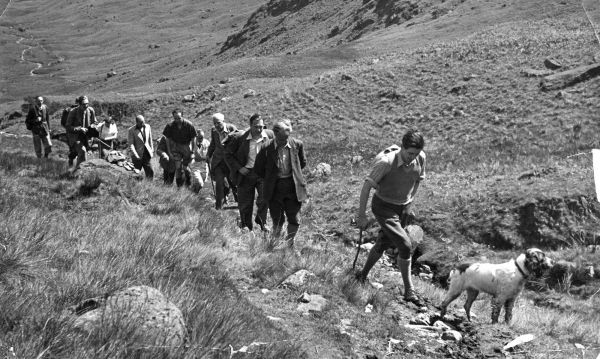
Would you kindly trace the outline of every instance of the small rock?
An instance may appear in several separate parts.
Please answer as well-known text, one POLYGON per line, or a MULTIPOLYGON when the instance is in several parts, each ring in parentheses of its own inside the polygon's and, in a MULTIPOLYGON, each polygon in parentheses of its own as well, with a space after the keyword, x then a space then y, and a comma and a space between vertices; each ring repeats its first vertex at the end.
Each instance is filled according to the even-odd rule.
POLYGON ((426 325, 426 326, 430 325, 430 318, 427 314, 423 313, 419 313, 417 316, 409 321, 409 324, 418 325, 426 325))
POLYGON ((356 165, 362 162, 363 161, 363 157, 361 156, 353 156, 351 159, 351 164, 356 165))
POLYGON ((376 64, 379 63, 380 59, 378 58, 376 58, 372 60, 372 64, 376 64))
POLYGON ((257 96, 257 94, 255 90, 249 89, 245 92, 244 92, 243 96, 244 98, 253 97, 257 96))
POLYGON ((455 110, 453 115, 455 116, 453 117, 463 117, 465 116, 465 112, 462 110, 457 109, 458 110, 455 110))
POLYGON ((106 76, 108 78, 110 78, 117 75, 118 74, 114 71, 111 71, 107 73, 106 76))
POLYGON ((327 303, 326 299, 320 295, 315 294, 311 295, 305 293, 301 296, 302 302, 297 306, 297 311, 303 312, 305 315, 312 311, 320 312, 324 309, 327 303), (307 300, 309 302, 303 302, 307 300))
POLYGON ((305 284, 308 278, 315 277, 314 273, 311 272, 305 269, 302 269, 291 275, 284 280, 281 284, 282 287, 295 288, 299 287, 305 284))
POLYGON ((373 288, 379 290, 383 288, 384 286, 383 284, 376 282, 372 282, 370 283, 373 288))
POLYGON ((272 321, 279 322, 279 321, 283 321, 283 319, 278 317, 271 316, 267 316, 267 320, 268 319, 272 321))
POLYGON ((556 60, 551 58, 548 58, 544 60, 544 63, 545 67, 551 70, 556 70, 562 68, 563 66, 561 63, 556 60))
POLYGON ((420 307, 416 310, 420 313, 424 313, 428 312, 428 308, 425 306, 421 306, 423 307, 420 307))
POLYGON ((182 98, 182 102, 184 103, 195 102, 196 98, 196 94, 192 94, 190 95, 186 95, 182 98))
POLYGON ((326 163, 319 163, 313 171, 311 172, 314 177, 321 178, 326 178, 330 176, 332 172, 331 165, 330 165, 326 163))
POLYGON ((552 70, 547 70, 527 69, 522 69, 520 72, 526 77, 543 77, 552 74, 552 70))
POLYGON ((433 274, 431 273, 419 273, 419 277, 421 280, 428 281, 432 281, 433 277, 433 274))
POLYGON ((372 304, 367 304, 365 307, 365 313, 370 313, 372 312, 374 307, 373 306, 372 304))
POLYGON ((453 330, 453 328, 452 328, 444 322, 440 320, 438 320, 433 323, 434 328, 435 327, 440 328, 444 330, 453 330))
POLYGON ((364 243, 360 246, 361 248, 361 250, 369 252, 373 247, 374 245, 374 243, 368 242, 369 243, 364 243))
POLYGON ((444 340, 456 342, 458 343, 458 342, 462 341, 462 335, 460 332, 453 330, 450 330, 443 332, 441 339, 444 340))
POLYGON ((264 294, 266 294, 270 292, 270 290, 266 288, 262 288, 264 289, 261 289, 261 293, 264 294))
POLYGON ((459 84, 451 88, 449 92, 452 94, 457 95, 463 95, 467 93, 468 89, 467 85, 463 83, 461 84, 459 84))
POLYGON ((432 273, 430 266, 425 264, 421 264, 420 267, 420 271, 423 273, 432 273))
POLYGON ((345 74, 342 74, 341 78, 343 82, 344 81, 349 81, 353 79, 353 77, 349 75, 345 74))

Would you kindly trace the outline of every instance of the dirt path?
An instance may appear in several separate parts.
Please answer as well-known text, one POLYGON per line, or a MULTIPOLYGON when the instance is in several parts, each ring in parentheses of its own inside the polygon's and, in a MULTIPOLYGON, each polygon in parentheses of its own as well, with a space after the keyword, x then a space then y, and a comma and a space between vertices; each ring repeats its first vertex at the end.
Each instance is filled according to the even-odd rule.
POLYGON ((16 42, 17 44, 26 46, 26 48, 21 52, 20 61, 23 62, 28 62, 36 65, 34 69, 30 70, 30 76, 37 76, 34 71, 38 70, 43 67, 43 63, 37 62, 31 60, 27 60, 25 57, 26 53, 32 49, 39 46, 34 46, 22 44, 22 41, 26 39, 24 37, 20 37, 16 42))

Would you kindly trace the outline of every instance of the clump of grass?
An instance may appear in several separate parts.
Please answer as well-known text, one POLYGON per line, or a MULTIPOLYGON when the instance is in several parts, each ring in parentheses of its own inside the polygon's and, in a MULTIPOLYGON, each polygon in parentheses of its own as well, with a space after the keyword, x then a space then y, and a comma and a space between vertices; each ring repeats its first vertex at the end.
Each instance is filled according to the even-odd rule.
POLYGON ((343 276, 337 281, 337 286, 341 293, 348 302, 352 304, 357 306, 362 303, 362 290, 361 284, 356 281, 353 276, 343 276))
POLYGON ((83 196, 88 196, 92 195, 97 188, 102 184, 102 180, 96 172, 91 173, 87 174, 83 177, 82 182, 79 186, 78 191, 78 195, 83 196))

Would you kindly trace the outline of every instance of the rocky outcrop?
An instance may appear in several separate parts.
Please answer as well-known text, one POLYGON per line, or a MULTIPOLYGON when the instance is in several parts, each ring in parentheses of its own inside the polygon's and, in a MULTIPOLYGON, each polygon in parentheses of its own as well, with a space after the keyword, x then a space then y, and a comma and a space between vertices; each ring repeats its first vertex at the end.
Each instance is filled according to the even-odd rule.
POLYGON ((551 75, 545 77, 540 84, 540 88, 544 91, 559 90, 568 87, 573 86, 577 84, 591 79, 600 76, 600 64, 593 64, 591 65, 581 66, 576 68, 551 75))
POLYGON ((146 346, 159 346, 175 348, 183 344, 186 333, 185 323, 181 311, 157 289, 145 286, 135 286, 117 292, 103 299, 89 300, 79 305, 76 309, 78 316, 74 321, 73 327, 86 335, 95 335, 105 330, 115 332, 125 340, 146 346))

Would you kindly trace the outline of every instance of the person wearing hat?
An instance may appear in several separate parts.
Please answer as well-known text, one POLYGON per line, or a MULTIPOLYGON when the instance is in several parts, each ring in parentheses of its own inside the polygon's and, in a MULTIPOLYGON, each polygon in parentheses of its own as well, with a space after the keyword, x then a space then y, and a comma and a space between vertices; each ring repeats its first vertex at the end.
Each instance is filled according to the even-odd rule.
POLYGON ((153 156, 154 150, 151 129, 149 125, 145 123, 145 118, 141 115, 137 115, 135 119, 136 124, 128 129, 128 143, 133 164, 135 169, 138 170, 144 169, 145 174, 147 179, 153 179, 154 173, 150 161, 153 156))
POLYGON ((292 127, 289 120, 284 119, 276 122, 273 127, 274 139, 268 141, 265 147, 257 156, 254 168, 258 176, 264 179, 263 188, 264 199, 268 204, 270 213, 273 223, 273 237, 280 237, 283 226, 287 218, 287 234, 285 238, 289 246, 293 246, 295 237, 299 227, 299 214, 303 202, 308 199, 307 184, 301 171, 306 165, 306 159, 302 141, 291 137, 292 127))
POLYGON ((37 96, 34 105, 30 107, 29 111, 26 118, 26 127, 32 132, 34 148, 37 157, 42 158, 42 145, 44 150, 44 157, 47 158, 52 150, 52 143, 50 138, 49 115, 48 109, 44 103, 44 100, 42 96, 37 96))
MULTIPOLYGON (((225 147, 224 143, 229 135, 237 131, 237 128, 233 124, 225 123, 224 115, 221 113, 216 113, 212 115, 213 127, 211 130, 211 138, 207 153, 209 160, 209 168, 211 176, 215 182, 215 208, 218 210, 222 209, 223 204, 226 199, 230 189, 233 184, 230 178, 230 171, 225 159, 225 147)), ((236 189, 232 188, 235 197, 237 197, 236 189)))
POLYGON ((87 151, 89 147, 88 140, 88 132, 91 126, 96 124, 97 122, 94 109, 89 106, 89 101, 87 96, 79 96, 79 105, 75 110, 70 111, 65 126, 70 147, 72 147, 77 156, 77 161, 75 167, 77 170, 81 163, 87 160, 87 151))

